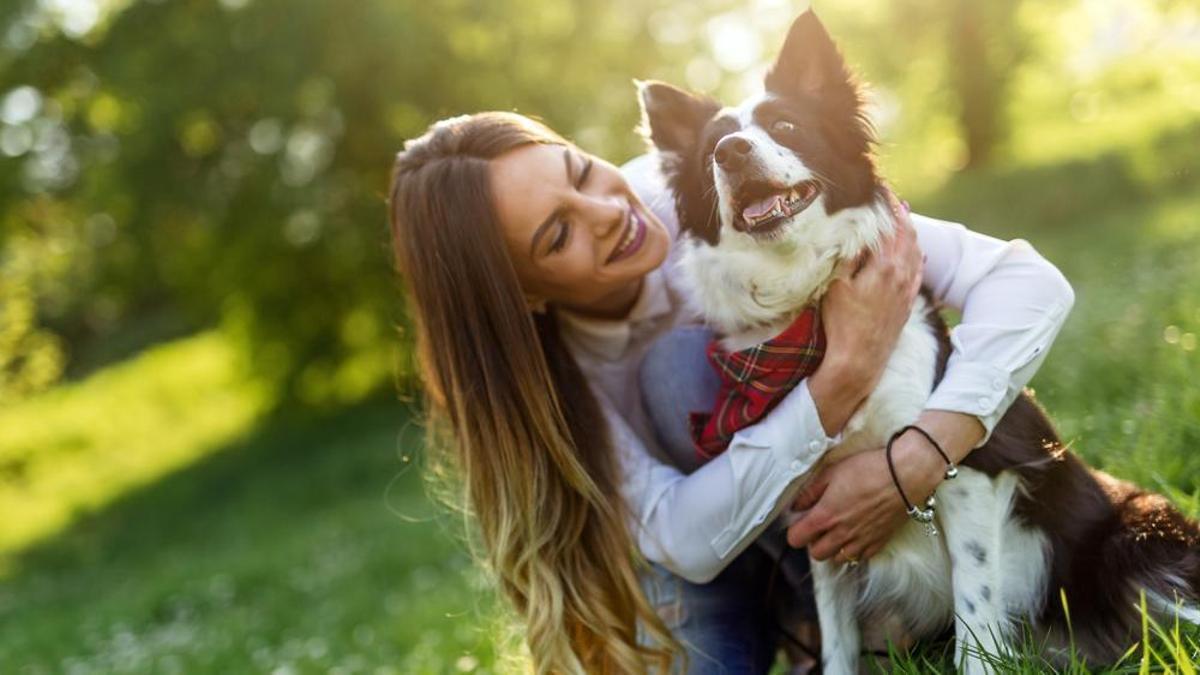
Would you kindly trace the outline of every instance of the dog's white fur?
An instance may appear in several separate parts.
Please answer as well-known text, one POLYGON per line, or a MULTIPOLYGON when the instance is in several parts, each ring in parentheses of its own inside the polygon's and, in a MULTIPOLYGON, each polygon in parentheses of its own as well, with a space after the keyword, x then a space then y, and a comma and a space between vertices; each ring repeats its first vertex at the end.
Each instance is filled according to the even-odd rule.
MULTIPOLYGON (((880 554, 856 570, 832 562, 812 561, 826 674, 857 673, 861 642, 860 621, 898 620, 916 637, 934 634, 954 621, 965 672, 988 672, 977 651, 1002 652, 1015 618, 1032 617, 1041 609, 1047 577, 1049 548, 1044 534, 1019 524, 1011 515, 1019 484, 1016 474, 1007 471, 993 478, 963 466, 956 480, 943 482, 936 492, 938 525, 943 535, 930 538, 919 524, 909 521, 880 554)), ((735 229, 732 187, 720 167, 713 165, 721 226, 717 245, 688 240, 678 265, 693 304, 722 336, 726 349, 740 350, 779 334, 801 309, 823 296, 840 261, 852 258, 865 249, 876 249, 893 228, 891 212, 884 201, 827 215, 823 194, 766 241, 735 229)), ((916 421, 932 390, 939 342, 924 317, 930 309, 923 298, 918 298, 877 387, 846 425, 841 443, 827 454, 826 463, 882 446, 896 429, 916 421)), ((743 123, 738 135, 751 142, 753 159, 777 182, 788 185, 819 177, 788 149, 779 147, 749 116, 760 100, 754 99, 731 111, 743 123)))

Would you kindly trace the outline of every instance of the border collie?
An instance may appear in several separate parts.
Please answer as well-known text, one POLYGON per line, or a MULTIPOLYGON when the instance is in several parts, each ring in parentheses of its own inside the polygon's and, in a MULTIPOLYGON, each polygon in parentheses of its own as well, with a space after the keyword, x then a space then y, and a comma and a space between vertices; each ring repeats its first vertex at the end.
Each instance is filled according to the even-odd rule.
MULTIPOLYGON (((1139 634, 1139 593, 1144 591, 1153 615, 1199 620, 1200 528, 1161 497, 1090 468, 1064 447, 1042 409, 1023 393, 1000 422, 987 444, 968 455, 956 480, 943 482, 936 492, 939 537, 930 537, 911 519, 879 555, 858 567, 813 561, 825 673, 856 673, 861 645, 860 622, 900 624, 912 638, 932 637, 954 626, 960 663, 968 673, 988 671, 980 652, 1004 653, 1027 621, 1053 657, 1062 655, 1073 635, 1074 649, 1091 664, 1116 662, 1139 634), (1073 623, 1069 627, 1058 593, 1065 592, 1073 623)), ((684 236, 681 272, 692 298, 729 350, 744 349, 779 334, 803 308, 821 299, 839 263, 878 245, 894 224, 872 156, 873 136, 859 88, 821 22, 808 10, 793 23, 779 58, 766 76, 764 94, 731 108, 660 82, 638 83, 645 129, 673 193, 684 236)), ((880 383, 845 428, 843 441, 824 461, 883 446, 893 432, 915 421, 944 369, 949 347, 946 328, 927 294, 918 298, 880 383)))

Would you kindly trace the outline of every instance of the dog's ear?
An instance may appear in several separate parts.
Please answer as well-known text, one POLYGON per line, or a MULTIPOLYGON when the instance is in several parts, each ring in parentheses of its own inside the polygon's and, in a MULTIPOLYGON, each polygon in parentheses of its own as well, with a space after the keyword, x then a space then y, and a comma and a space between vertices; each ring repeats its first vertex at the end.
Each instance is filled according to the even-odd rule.
POLYGON ((766 75, 765 88, 769 92, 785 96, 798 94, 815 97, 827 101, 832 97, 837 102, 843 102, 847 96, 853 101, 857 101, 857 88, 836 45, 814 12, 809 8, 793 22, 778 58, 766 75))
POLYGON ((639 131, 657 150, 684 155, 694 148, 704 127, 720 108, 719 104, 706 97, 695 95, 666 83, 654 81, 635 81, 638 91, 642 114, 642 120, 639 131))

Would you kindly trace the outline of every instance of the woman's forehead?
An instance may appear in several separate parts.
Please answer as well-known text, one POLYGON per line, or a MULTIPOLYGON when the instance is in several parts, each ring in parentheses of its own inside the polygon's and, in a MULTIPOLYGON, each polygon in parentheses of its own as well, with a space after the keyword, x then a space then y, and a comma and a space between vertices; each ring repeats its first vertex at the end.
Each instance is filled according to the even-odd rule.
POLYGON ((489 169, 492 197, 498 218, 507 235, 527 239, 546 218, 557 209, 560 192, 568 187, 566 162, 570 160, 569 146, 544 144, 531 144, 514 149, 492 160, 489 169))

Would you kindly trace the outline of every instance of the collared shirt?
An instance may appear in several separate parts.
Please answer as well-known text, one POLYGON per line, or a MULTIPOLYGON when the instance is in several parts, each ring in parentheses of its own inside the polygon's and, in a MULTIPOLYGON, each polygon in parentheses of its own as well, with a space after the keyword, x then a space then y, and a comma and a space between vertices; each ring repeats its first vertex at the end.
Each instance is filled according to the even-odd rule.
MULTIPOLYGON (((561 311, 564 339, 591 384, 610 425, 610 436, 622 470, 622 495, 629 509, 636 540, 644 556, 693 582, 709 581, 744 548, 791 499, 801 478, 838 439, 826 436, 806 382, 799 385, 763 421, 736 434, 727 451, 688 476, 665 462, 642 402, 637 373, 643 356, 656 339, 676 326, 699 322, 686 306, 673 274, 677 246, 665 263, 647 275, 633 309, 624 320, 603 320, 561 311)), ((927 402, 928 408, 976 415, 988 434, 1039 367, 1073 304, 1073 290, 1059 272, 1022 239, 1008 242, 969 231, 961 225, 912 214, 919 245, 925 255, 924 284, 943 303, 960 311, 963 319, 951 332, 953 351, 944 377, 927 402)), ((678 228, 673 202, 652 157, 642 156, 621 167, 627 181, 676 238, 678 228)))

